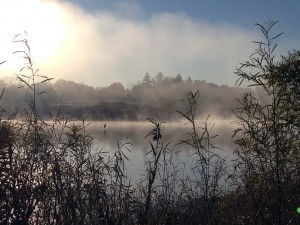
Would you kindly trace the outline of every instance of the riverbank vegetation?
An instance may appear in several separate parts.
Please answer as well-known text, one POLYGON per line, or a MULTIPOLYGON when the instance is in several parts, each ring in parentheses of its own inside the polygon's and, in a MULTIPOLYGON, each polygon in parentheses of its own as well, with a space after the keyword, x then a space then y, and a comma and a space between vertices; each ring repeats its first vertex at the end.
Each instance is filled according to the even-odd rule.
MULTIPOLYGON (((176 90, 176 96, 181 95, 182 102, 179 108, 174 108, 174 112, 188 123, 190 130, 181 140, 170 140, 183 147, 188 146, 193 149, 192 177, 185 174, 174 161, 168 142, 164 138, 163 122, 157 119, 157 110, 149 121, 154 127, 148 133, 140 137, 149 139, 149 150, 146 156, 144 177, 138 182, 133 184, 128 178, 125 163, 128 159, 127 154, 131 154, 129 145, 125 142, 118 143, 118 148, 111 154, 106 153, 86 131, 86 123, 82 114, 81 123, 70 121, 63 112, 64 108, 52 111, 47 120, 43 120, 44 112, 39 108, 48 95, 57 94, 49 83, 50 79, 39 74, 31 58, 30 49, 26 37, 16 36, 14 41, 24 43, 25 49, 15 53, 24 57, 26 61, 25 66, 17 77, 19 83, 27 87, 27 101, 21 108, 1 107, 0 138, 0 224, 173 224, 299 224, 300 216, 296 213, 300 203, 300 180, 299 99, 300 51, 293 51, 275 61, 276 41, 277 34, 272 35, 272 29, 276 22, 270 21, 263 26, 258 25, 264 36, 264 41, 257 42, 257 50, 236 71, 239 83, 248 81, 250 85, 258 88, 265 98, 262 100, 246 89, 229 89, 246 91, 234 105, 235 122, 239 126, 232 135, 237 147, 234 152, 235 160, 231 163, 218 152, 223 151, 211 143, 215 136, 210 135, 212 128, 209 118, 199 123, 197 118, 205 113, 199 107, 202 103, 202 90, 176 90)), ((146 78, 130 91, 137 91, 138 86, 143 86, 142 90, 151 93, 158 84, 146 78)), ((154 99, 149 105, 157 106, 162 103, 154 99)), ((7 86, 1 96, 3 100, 9 91, 7 86)), ((180 80, 181 85, 191 82, 193 86, 197 82, 180 80)), ((161 76, 160 82, 168 82, 161 76)), ((79 99, 81 93, 76 92, 79 99)), ((125 99, 131 96, 124 95, 125 99)))

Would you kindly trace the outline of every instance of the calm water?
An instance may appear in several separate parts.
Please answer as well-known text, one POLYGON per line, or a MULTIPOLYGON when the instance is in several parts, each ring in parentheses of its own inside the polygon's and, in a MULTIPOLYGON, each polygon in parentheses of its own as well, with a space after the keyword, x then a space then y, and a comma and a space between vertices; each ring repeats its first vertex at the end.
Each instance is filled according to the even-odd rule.
MULTIPOLYGON (((118 144, 126 143, 130 151, 123 149, 125 154, 130 160, 126 163, 127 175, 133 182, 137 182, 142 178, 141 174, 145 174, 145 161, 147 158, 146 154, 151 150, 150 141, 152 141, 152 137, 145 138, 147 135, 154 127, 150 122, 92 122, 87 128, 87 132, 94 137, 94 141, 101 149, 111 155, 118 150, 118 144), (104 123, 107 126, 104 128, 104 123)), ((182 144, 178 145, 179 140, 187 140, 191 137, 187 134, 192 131, 190 125, 186 125, 185 122, 171 122, 162 124, 162 139, 165 144, 170 142, 169 151, 172 152, 174 162, 180 171, 186 174, 191 172, 190 168, 194 165, 195 161, 194 152, 188 145, 182 144)), ((214 151, 223 157, 227 157, 228 162, 233 158, 232 153, 235 147, 232 138, 232 132, 236 127, 228 120, 219 120, 209 123, 210 136, 219 135, 212 140, 212 142, 216 147, 221 148, 221 150, 215 149, 214 151)), ((202 133, 201 127, 203 127, 203 123, 199 122, 199 133, 202 133)))

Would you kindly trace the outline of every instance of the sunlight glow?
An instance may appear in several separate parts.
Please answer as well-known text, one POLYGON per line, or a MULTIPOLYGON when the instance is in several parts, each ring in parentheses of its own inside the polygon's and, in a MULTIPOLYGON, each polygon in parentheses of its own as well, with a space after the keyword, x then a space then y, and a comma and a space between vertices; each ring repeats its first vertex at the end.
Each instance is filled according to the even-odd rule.
MULTIPOLYGON (((125 15, 118 10, 108 9, 99 1, 98 7, 93 10, 85 9, 73 1, 55 0, 0 0, 0 62, 7 60, 5 64, 0 65, 0 77, 10 76, 18 72, 24 65, 24 61, 19 59, 16 55, 12 55, 12 51, 19 50, 20 46, 12 43, 13 36, 26 31, 36 69, 40 69, 41 73, 55 79, 63 79, 81 82, 94 86, 105 86, 117 81, 129 86, 139 80, 147 72, 153 76, 160 71, 167 76, 172 76, 179 73, 185 74, 219 84, 224 82, 230 85, 234 84, 235 80, 233 73, 234 69, 242 59, 246 58, 252 53, 252 46, 247 44, 256 39, 256 33, 234 25, 208 23, 191 17, 183 13, 158 12, 150 16, 143 16, 143 9, 140 9, 141 16, 135 17, 125 15)), ((125 3, 120 8, 128 7, 125 3)))
POLYGON ((32 56, 35 62, 42 63, 49 60, 57 54, 59 54, 60 49, 62 49, 64 44, 67 40, 68 32, 68 23, 66 15, 63 8, 58 6, 58 5, 55 1, 29 0, 5 0, 1 2, 0 13, 0 25, 2 30, 0 38, 0 61, 7 60, 6 67, 14 67, 18 66, 16 62, 16 56, 11 55, 13 51, 18 50, 19 46, 11 43, 14 35, 22 33, 26 31, 28 35, 29 44, 31 48, 32 56))

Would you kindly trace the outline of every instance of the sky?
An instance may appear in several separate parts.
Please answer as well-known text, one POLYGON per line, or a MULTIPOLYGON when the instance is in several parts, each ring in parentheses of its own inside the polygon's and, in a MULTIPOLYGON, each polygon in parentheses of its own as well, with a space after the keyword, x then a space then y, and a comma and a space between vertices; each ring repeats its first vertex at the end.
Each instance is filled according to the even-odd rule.
POLYGON ((240 0, 172 0, 61 0, 2 0, 0 6, 0 62, 7 60, 4 64, 0 65, 0 78, 17 74, 24 64, 21 54, 11 54, 15 51, 25 49, 20 44, 12 42, 14 35, 26 32, 35 68, 40 70, 40 74, 56 79, 64 79, 102 88, 114 82, 120 82, 128 88, 142 79, 147 72, 154 78, 159 71, 166 76, 174 77, 180 73, 184 79, 189 76, 194 79, 233 86, 237 78, 234 72, 239 63, 247 60, 256 47, 253 41, 264 40, 255 23, 263 24, 271 20, 279 20, 278 24, 273 31, 275 35, 281 32, 285 33, 277 39, 279 46, 277 50, 278 55, 286 55, 289 50, 300 48, 300 0, 263 0, 244 1, 240 0))

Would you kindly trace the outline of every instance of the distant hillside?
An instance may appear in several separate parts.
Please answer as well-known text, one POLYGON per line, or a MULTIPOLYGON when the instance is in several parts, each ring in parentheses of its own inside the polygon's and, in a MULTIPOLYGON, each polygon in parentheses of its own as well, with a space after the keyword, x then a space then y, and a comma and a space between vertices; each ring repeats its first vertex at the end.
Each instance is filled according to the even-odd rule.
MULTIPOLYGON (((236 100, 242 93, 246 91, 245 88, 237 87, 221 86, 201 80, 193 80, 189 77, 184 81, 179 73, 176 77, 166 77, 161 73, 159 73, 153 78, 147 73, 143 80, 134 85, 129 89, 125 89, 121 83, 114 83, 106 87, 95 87, 64 80, 59 80, 53 83, 46 83, 39 86, 40 91, 46 91, 39 97, 39 115, 45 118, 60 109, 63 113, 71 119, 110 120, 143 120, 148 117, 154 117, 158 116, 161 120, 174 120, 179 118, 177 111, 185 111, 182 101, 188 91, 195 91, 199 90, 200 98, 198 102, 198 111, 202 117, 211 114, 219 116, 223 118, 228 118, 232 116, 232 109, 238 106, 236 100)), ((5 79, 0 80, 0 90, 5 89, 4 95, 1 101, 1 105, 8 110, 24 107, 28 99, 29 93, 26 88, 19 88, 20 84, 13 79, 5 79)))

